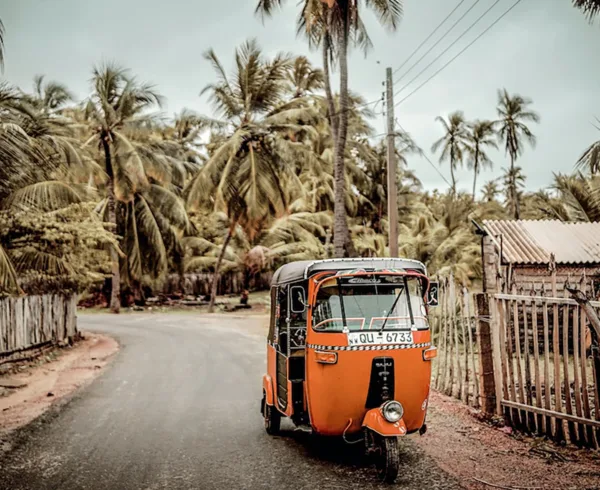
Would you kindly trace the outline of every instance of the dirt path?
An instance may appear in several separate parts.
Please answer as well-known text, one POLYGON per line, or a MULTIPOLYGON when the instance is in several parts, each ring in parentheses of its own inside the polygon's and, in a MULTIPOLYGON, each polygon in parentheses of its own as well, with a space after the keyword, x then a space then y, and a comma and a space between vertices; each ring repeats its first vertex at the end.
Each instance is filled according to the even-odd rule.
POLYGON ((510 429, 494 428, 477 420, 474 411, 451 398, 435 393, 431 397, 428 415, 428 431, 424 437, 415 439, 417 443, 441 468, 454 476, 466 488, 479 490, 495 488, 482 482, 494 484, 498 488, 517 489, 600 489, 600 454, 592 451, 558 447, 550 442, 512 435, 510 429))
POLYGON ((1 390, 4 396, 0 396, 0 439, 15 429, 27 424, 40 415, 50 407, 64 399, 78 388, 89 382, 100 373, 118 348, 117 342, 108 336, 97 334, 84 334, 84 339, 71 348, 65 348, 54 351, 56 357, 48 362, 33 362, 0 377, 0 384, 15 386, 15 388, 5 388, 1 390), (16 388, 20 383, 24 386, 16 388))

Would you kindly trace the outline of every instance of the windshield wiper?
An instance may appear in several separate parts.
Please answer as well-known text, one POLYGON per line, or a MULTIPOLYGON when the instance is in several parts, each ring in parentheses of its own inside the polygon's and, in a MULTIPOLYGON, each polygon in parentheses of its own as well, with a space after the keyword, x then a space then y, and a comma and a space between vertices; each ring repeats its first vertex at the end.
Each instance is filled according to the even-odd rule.
POLYGON ((407 278, 408 277, 404 276, 404 286, 407 291, 407 296, 406 294, 407 299, 407 303, 411 324, 411 328, 414 328, 415 325, 413 312, 412 309, 412 305, 410 296, 410 292, 408 290, 408 283, 407 278))
POLYGON ((383 331, 388 320, 395 308, 404 290, 403 288, 398 295, 396 297, 388 313, 385 318, 381 328, 379 332, 380 335, 383 331))
POLYGON ((343 327, 347 329, 347 321, 345 311, 343 296, 342 289, 341 280, 337 277, 338 292, 340 300, 340 306, 342 318, 343 327))

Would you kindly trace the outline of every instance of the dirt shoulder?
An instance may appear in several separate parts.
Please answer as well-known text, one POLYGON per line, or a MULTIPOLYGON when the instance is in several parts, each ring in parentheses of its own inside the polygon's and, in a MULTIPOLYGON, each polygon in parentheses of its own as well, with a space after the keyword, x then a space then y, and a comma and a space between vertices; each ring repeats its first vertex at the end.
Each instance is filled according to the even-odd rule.
POLYGON ((88 383, 99 374, 118 350, 118 343, 110 337, 98 334, 84 333, 83 338, 72 347, 59 348, 29 363, 22 363, 13 367, 10 372, 0 375, 0 438, 4 437, 14 430, 27 424, 82 386, 88 383))
POLYGON ((477 412, 453 399, 434 392, 431 397, 427 423, 429 431, 422 437, 416 437, 414 441, 446 471, 456 477, 465 488, 477 490, 494 488, 511 489, 600 489, 600 453, 572 448, 562 448, 544 440, 514 435, 509 428, 496 428, 477 420, 477 412))

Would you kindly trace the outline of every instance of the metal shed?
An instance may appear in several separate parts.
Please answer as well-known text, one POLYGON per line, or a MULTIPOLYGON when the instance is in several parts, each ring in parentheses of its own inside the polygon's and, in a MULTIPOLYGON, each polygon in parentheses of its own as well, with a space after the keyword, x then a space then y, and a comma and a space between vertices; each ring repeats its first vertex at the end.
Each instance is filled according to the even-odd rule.
POLYGON ((544 288, 562 291, 566 283, 585 283, 596 295, 600 281, 600 223, 580 222, 562 222, 558 220, 486 220, 479 229, 482 236, 482 259, 484 278, 484 291, 489 292, 507 292, 515 289, 527 292, 534 290, 539 293, 544 288))

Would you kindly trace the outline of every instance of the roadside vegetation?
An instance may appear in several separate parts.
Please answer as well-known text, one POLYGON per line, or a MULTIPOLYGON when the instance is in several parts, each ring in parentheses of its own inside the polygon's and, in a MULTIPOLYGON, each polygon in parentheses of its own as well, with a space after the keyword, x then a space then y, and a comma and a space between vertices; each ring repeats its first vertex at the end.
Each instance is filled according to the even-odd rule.
MULTIPOLYGON (((207 71, 212 69, 212 80, 201 92, 212 101, 212 113, 201 115, 188 108, 168 120, 161 111, 164 101, 158 87, 138 79, 127 69, 110 63, 92 66, 89 98, 78 101, 64 84, 38 76, 28 88, 0 82, 0 294, 37 293, 56 289, 78 291, 106 289, 112 311, 118 312, 125 293, 141 299, 146 288, 159 288, 167 275, 197 272, 241 272, 247 280, 289 261, 344 256, 374 257, 387 255, 386 144, 373 128, 374 115, 364 97, 350 90, 346 59, 351 48, 367 50, 371 43, 360 19, 362 8, 373 8, 384 27, 396 30, 403 10, 401 1, 382 2, 301 2, 298 29, 323 56, 323 68, 312 65, 305 57, 283 54, 267 57, 256 40, 247 41, 231 56, 209 50, 204 54, 207 71), (332 67, 340 72, 339 91, 333 84, 332 67)), ((431 121, 441 132, 433 148, 422 148, 404 131, 397 132, 399 235, 400 254, 423 261, 433 273, 452 273, 463 282, 479 278, 479 245, 471 219, 550 219, 594 221, 600 219, 600 140, 583 149, 572 175, 555 175, 552 187, 534 192, 526 190, 527 175, 519 165, 523 153, 535 151, 535 133, 540 117, 531 98, 500 87, 496 105, 478 114, 464 114, 460 109, 431 121), (425 191, 412 162, 425 151, 433 153, 450 179, 447 189, 425 191), (464 165, 473 172, 468 192, 460 191, 455 172, 464 165), (493 168, 497 178, 482 183, 480 170, 493 168), (489 150, 504 149, 505 159, 493 162, 489 150)), ((281 1, 257 1, 257 14, 269 17, 281 1)), ((598 12, 598 2, 573 2, 592 20, 598 12)), ((0 64, 3 60, 4 30, 0 23, 0 64)), ((211 299, 215 298, 218 274, 214 277, 211 299)))

